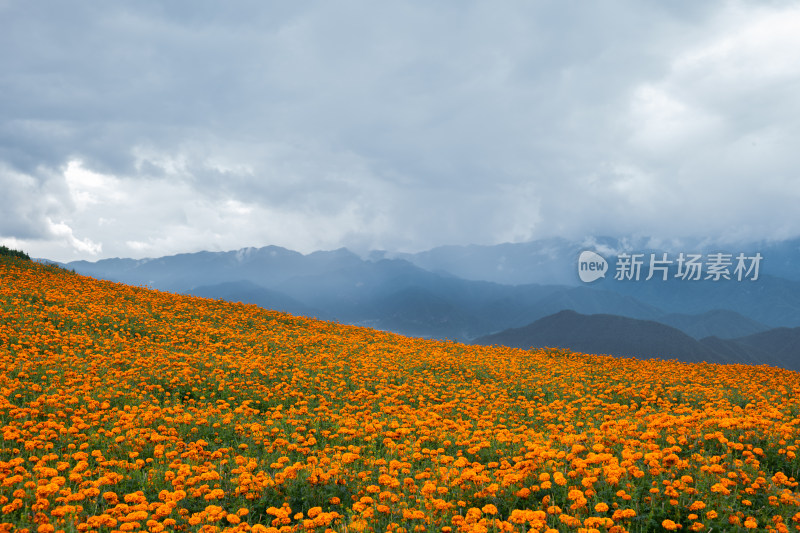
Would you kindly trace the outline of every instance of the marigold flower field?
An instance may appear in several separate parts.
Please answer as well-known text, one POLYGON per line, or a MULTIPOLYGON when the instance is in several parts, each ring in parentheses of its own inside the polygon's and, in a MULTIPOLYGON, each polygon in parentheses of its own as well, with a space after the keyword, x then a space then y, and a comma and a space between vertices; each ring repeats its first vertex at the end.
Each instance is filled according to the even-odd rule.
POLYGON ((177 295, 101 281, 19 259, 2 258, 0 268, 0 531, 55 532, 169 531, 336 532, 637 531, 786 531, 799 529, 800 374, 775 368, 612 358, 551 349, 529 351, 424 340, 267 311, 254 306, 177 295))

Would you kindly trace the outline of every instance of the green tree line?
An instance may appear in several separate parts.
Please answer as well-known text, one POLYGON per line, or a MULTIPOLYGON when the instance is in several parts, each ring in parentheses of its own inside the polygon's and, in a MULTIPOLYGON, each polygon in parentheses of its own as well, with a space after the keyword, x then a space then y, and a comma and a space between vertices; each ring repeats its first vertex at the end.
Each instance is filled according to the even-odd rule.
POLYGON ((22 258, 30 261, 30 258, 28 254, 24 252, 19 250, 11 249, 3 245, 0 245, 0 256, 5 256, 22 258))

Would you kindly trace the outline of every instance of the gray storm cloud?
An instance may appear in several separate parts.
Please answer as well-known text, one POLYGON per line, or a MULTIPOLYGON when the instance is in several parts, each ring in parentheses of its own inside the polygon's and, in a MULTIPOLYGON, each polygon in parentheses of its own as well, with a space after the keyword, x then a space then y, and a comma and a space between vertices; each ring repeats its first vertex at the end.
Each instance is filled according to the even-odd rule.
POLYGON ((340 247, 418 250, 441 244, 489 243, 545 237, 640 233, 663 239, 716 235, 723 239, 779 238, 797 235, 799 101, 800 8, 789 2, 656 3, 618 2, 592 5, 548 2, 378 3, 356 1, 271 4, 255 2, 36 3, 0 3, 0 45, 4 51, 0 73, 0 240, 52 259, 153 256, 190 251, 276 244, 303 251, 340 247))

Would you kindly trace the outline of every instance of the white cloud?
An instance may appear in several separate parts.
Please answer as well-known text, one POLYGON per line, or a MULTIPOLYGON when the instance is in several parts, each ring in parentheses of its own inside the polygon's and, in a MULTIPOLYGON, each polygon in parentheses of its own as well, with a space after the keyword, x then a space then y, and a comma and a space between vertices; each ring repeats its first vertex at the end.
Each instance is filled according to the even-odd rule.
POLYGON ((645 83, 633 90, 631 106, 630 128, 633 132, 632 143, 652 154, 673 158, 681 156, 681 151, 696 146, 697 142, 707 139, 721 130, 720 119, 702 108, 682 100, 667 87, 645 83))
POLYGON ((131 240, 125 242, 126 246, 138 254, 143 252, 146 253, 151 250, 151 246, 148 243, 139 241, 129 241, 131 240))
POLYGON ((693 78, 704 90, 719 96, 737 95, 744 91, 767 87, 800 77, 800 65, 797 60, 797 51, 800 47, 800 6, 789 4, 776 8, 733 4, 718 17, 718 25, 706 40, 686 51, 674 60, 673 69, 678 76, 687 79, 693 78))
MULTIPOLYGON (((122 203, 125 199, 120 191, 121 185, 120 180, 113 176, 105 175, 86 169, 80 160, 70 160, 67 165, 63 175, 71 197, 78 211, 83 211, 95 204, 122 203)), ((101 218, 98 222, 106 220, 101 218)))
POLYGON ((102 251, 102 244, 93 242, 91 239, 87 238, 80 239, 75 236, 72 228, 64 222, 55 222, 48 219, 49 230, 54 237, 59 240, 64 241, 78 252, 88 254, 94 256, 98 254, 102 251))

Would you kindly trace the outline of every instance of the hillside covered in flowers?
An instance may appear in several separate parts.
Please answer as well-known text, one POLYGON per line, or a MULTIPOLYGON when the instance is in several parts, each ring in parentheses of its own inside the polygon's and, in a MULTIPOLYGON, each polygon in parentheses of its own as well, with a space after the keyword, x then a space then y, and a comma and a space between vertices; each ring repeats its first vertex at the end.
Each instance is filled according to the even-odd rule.
POLYGON ((528 351, 423 340, 268 311, 254 306, 171 294, 97 280, 19 258, 2 257, 0 271, 0 531, 54 532, 171 531, 325 532, 650 531, 787 531, 799 529, 800 374, 775 368, 612 358, 557 350, 528 351))

